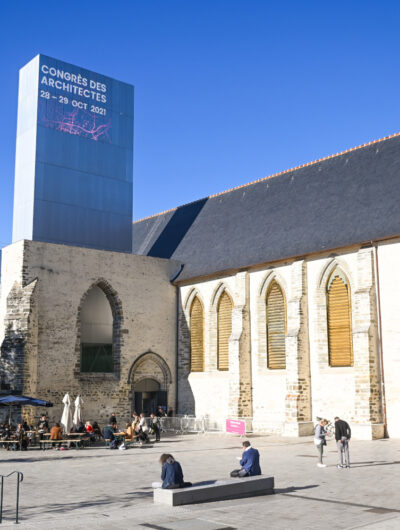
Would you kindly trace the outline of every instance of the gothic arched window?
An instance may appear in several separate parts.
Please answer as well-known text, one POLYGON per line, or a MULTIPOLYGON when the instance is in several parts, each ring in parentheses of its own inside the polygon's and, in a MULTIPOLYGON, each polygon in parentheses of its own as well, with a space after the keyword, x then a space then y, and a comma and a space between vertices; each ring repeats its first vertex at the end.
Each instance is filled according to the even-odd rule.
POLYGON ((198 297, 196 296, 191 304, 190 315, 190 343, 191 355, 190 368, 192 372, 195 371, 199 372, 204 371, 204 312, 203 307, 198 297))
POLYGON ((335 269, 331 275, 327 284, 327 315, 328 333, 329 355, 329 365, 333 367, 346 366, 353 366, 352 334, 351 313, 351 298, 350 287, 347 279, 339 269, 335 269))
POLYGON ((286 352, 285 347, 286 325, 286 308, 285 299, 281 288, 277 282, 273 280, 268 288, 266 299, 266 317, 267 339, 267 343, 268 369, 286 369, 286 352))
POLYGON ((232 302, 230 297, 226 291, 224 291, 219 299, 217 309, 217 332, 218 336, 217 341, 217 366, 218 370, 229 370, 229 340, 232 330, 232 302))
POLYGON ((111 307, 106 295, 100 287, 94 286, 88 292, 82 305, 80 318, 81 320, 81 372, 113 372, 113 316, 111 307))

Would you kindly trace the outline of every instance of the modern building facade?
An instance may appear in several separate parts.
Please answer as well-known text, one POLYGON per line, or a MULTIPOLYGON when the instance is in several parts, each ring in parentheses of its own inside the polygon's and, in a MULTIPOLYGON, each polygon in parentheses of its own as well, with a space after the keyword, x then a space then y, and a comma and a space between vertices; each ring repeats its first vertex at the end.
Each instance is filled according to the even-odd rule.
MULTIPOLYGON (((87 201, 105 199, 95 204, 105 221, 95 226, 90 219, 82 232, 77 229, 64 239, 70 217, 60 205, 72 198, 67 188, 49 163, 46 185, 61 228, 54 237, 39 231, 26 231, 17 189, 14 226, 24 226, 13 244, 3 249, 0 306, 0 391, 35 395, 56 402, 50 414, 59 418, 63 393, 82 396, 86 417, 103 423, 114 409, 120 418, 128 418, 133 410, 148 412, 160 404, 182 414, 203 416, 220 425, 227 418, 245 418, 252 430, 295 436, 312 434, 316 416, 341 416, 351 423, 355 437, 366 439, 400 435, 400 329, 398 325, 400 310, 400 221, 400 135, 394 135, 133 223, 132 253, 126 243, 126 233, 112 247, 107 215, 114 209, 126 217, 130 211, 119 203, 119 194, 131 185, 131 169, 121 173, 111 150, 102 161, 111 173, 116 169, 115 188, 100 188, 92 193, 86 179, 72 178, 78 196, 83 189, 87 201)), ((98 141, 84 137, 74 171, 78 171, 98 141)), ((70 128, 56 129, 48 126, 44 134, 56 133, 61 145, 76 140, 70 128)), ((132 152, 130 127, 116 136, 129 162, 132 152)), ((40 183, 42 168, 34 166, 34 181, 40 183)), ((51 158, 44 141, 41 155, 44 159, 51 158)), ((50 63, 48 58, 36 59, 38 65, 50 63)), ((104 176, 93 169, 98 184, 104 176)), ((81 77, 92 78, 87 71, 80 70, 81 77)), ((97 77, 100 96, 103 78, 97 77)), ((62 62, 56 71, 68 71, 62 62)), ((33 198, 41 187, 35 184, 33 198)), ((23 178, 17 167, 16 180, 23 178)))
POLYGON ((131 252, 132 228, 133 134, 133 86, 70 64, 42 55, 38 55, 20 70, 16 153, 13 242, 28 239, 116 251, 131 252))

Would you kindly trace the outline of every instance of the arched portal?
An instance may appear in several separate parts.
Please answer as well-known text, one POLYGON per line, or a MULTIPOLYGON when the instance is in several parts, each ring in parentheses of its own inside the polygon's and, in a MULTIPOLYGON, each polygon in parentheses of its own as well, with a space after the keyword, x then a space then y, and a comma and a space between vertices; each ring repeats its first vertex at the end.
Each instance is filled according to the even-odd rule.
POLYGON ((160 383, 153 379, 148 378, 140 381, 134 388, 134 393, 135 407, 137 412, 144 412, 146 416, 149 416, 151 412, 156 412, 159 405, 165 406, 168 404, 160 402, 160 398, 162 397, 160 390, 160 383))
POLYGON ((168 403, 168 393, 172 380, 171 373, 167 363, 161 356, 152 351, 148 351, 139 356, 132 365, 129 374, 129 382, 132 386, 132 394, 133 400, 132 405, 132 409, 139 413, 143 412, 147 415, 156 411, 159 405, 163 406, 166 411, 168 403))

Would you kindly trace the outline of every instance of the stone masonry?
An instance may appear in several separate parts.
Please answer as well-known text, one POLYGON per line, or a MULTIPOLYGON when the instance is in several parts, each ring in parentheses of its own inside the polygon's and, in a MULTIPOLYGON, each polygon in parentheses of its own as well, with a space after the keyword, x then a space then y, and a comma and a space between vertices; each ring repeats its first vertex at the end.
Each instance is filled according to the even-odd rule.
POLYGON ((168 392, 168 407, 176 408, 175 374, 176 366, 176 289, 169 280, 179 268, 178 262, 134 255, 28 241, 21 241, 3 249, 1 314, 3 318, 1 345, 1 382, 3 390, 23 393, 52 401, 55 406, 48 410, 51 421, 61 418, 63 395, 68 391, 73 399, 79 394, 84 401, 84 418, 106 423, 111 412, 115 410, 121 420, 129 419, 134 406, 134 385, 137 367, 141 380, 145 377, 157 380, 161 390, 168 392), (95 285, 100 287, 106 295, 112 309, 114 326, 113 335, 114 373, 80 373, 80 309, 88 290, 95 285), (140 357, 140 366, 135 364, 140 357))

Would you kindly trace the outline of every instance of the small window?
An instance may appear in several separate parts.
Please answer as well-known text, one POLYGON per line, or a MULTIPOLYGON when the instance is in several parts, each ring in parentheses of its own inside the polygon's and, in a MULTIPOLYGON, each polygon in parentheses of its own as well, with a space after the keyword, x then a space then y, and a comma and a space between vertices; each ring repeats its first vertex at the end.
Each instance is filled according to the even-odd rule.
POLYGON ((330 277, 327 287, 327 310, 328 332, 329 356, 329 364, 333 367, 353 366, 352 334, 351 315, 351 301, 349 284, 345 276, 340 270, 336 269, 330 277))
POLYGON ((113 317, 110 304, 105 294, 98 286, 89 289, 81 310, 81 362, 80 364, 82 373, 101 373, 113 372, 113 317))
POLYGON ((266 302, 266 313, 267 343, 268 369, 286 369, 286 364, 285 337, 286 335, 286 314, 285 299, 282 290, 276 281, 272 281, 267 293, 266 302))
POLYGON ((232 330, 232 301, 226 291, 224 291, 220 298, 218 303, 217 314, 218 323, 217 324, 218 335, 217 354, 217 366, 218 370, 229 370, 229 340, 232 330))
POLYGON ((198 297, 195 297, 191 305, 190 318, 190 336, 191 358, 191 371, 204 371, 204 314, 203 307, 198 297))

